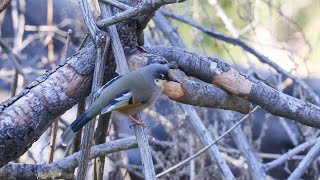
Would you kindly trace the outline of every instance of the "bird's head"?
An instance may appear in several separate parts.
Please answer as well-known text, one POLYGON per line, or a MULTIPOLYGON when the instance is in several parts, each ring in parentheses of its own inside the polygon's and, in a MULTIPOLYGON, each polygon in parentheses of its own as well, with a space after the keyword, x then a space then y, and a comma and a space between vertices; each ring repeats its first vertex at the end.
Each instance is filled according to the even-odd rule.
POLYGON ((163 90, 164 85, 169 81, 175 81, 170 75, 171 71, 168 65, 156 64, 152 64, 148 66, 149 70, 151 73, 153 77, 155 84, 162 88, 163 90))

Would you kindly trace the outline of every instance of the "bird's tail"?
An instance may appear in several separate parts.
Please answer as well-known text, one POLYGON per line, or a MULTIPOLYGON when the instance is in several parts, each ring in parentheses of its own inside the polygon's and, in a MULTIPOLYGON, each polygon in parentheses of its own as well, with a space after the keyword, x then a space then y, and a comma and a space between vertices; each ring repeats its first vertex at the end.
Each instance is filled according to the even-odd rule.
POLYGON ((88 113, 85 113, 78 118, 65 130, 61 136, 61 143, 63 146, 67 146, 75 134, 86 124, 93 118, 89 116, 88 117, 88 113))

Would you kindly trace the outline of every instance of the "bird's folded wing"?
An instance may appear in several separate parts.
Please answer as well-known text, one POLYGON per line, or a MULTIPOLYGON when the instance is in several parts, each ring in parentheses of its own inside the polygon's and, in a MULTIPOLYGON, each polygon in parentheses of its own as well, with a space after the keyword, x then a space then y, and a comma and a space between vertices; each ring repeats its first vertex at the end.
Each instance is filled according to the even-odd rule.
POLYGON ((109 81, 103 86, 95 93, 94 94, 93 96, 95 99, 99 97, 102 91, 112 84, 114 82, 121 77, 123 76, 117 76, 115 77, 109 81))
POLYGON ((124 109, 138 105, 132 101, 132 92, 130 91, 126 91, 117 95, 106 108, 102 109, 101 114, 104 114, 112 111, 118 109, 124 109))

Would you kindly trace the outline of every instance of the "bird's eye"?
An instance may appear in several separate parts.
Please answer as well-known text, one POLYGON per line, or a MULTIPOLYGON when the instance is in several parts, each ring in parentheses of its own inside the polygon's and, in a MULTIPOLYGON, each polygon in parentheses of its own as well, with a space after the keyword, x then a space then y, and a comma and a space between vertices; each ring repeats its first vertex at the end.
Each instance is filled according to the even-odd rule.
POLYGON ((165 76, 166 75, 160 74, 162 80, 165 80, 166 79, 165 76))

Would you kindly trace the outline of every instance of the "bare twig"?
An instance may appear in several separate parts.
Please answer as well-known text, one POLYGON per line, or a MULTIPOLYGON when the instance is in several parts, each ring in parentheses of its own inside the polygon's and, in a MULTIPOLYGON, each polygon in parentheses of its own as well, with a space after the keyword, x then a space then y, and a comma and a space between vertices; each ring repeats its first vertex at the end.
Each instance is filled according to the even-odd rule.
MULTIPOLYGON (((249 173, 253 180, 254 179, 265 179, 265 173, 261 163, 257 160, 247 139, 245 135, 240 126, 231 131, 231 135, 232 137, 237 146, 245 158, 249 168, 249 173)), ((239 113, 228 111, 223 111, 222 113, 224 118, 223 119, 229 129, 236 121, 236 120, 240 115, 239 113)))
POLYGON ((264 168, 267 172, 268 171, 284 163, 288 160, 292 158, 291 157, 305 150, 309 147, 317 143, 320 139, 320 138, 316 138, 318 139, 313 139, 301 144, 294 148, 288 151, 287 153, 283 154, 278 158, 272 161, 265 164, 264 163, 264 168))
POLYGON ((101 28, 104 28, 117 23, 123 20, 133 18, 147 14, 152 14, 147 12, 155 11, 162 6, 166 4, 181 2, 185 0, 153 0, 151 1, 144 1, 144 3, 132 8, 129 8, 125 6, 121 6, 122 8, 126 8, 127 10, 125 11, 112 16, 104 19, 97 22, 97 26, 101 28))
POLYGON ((239 38, 239 33, 238 31, 234 26, 232 22, 228 17, 221 6, 217 0, 208 0, 209 4, 215 7, 215 8, 217 12, 217 16, 219 16, 225 25, 228 30, 232 35, 235 38, 239 38))
MULTIPOLYGON (((98 120, 98 124, 95 133, 95 145, 105 143, 107 134, 107 132, 111 118, 111 113, 106 113, 108 114, 103 114, 99 116, 98 120)), ((103 180, 104 168, 105 161, 105 157, 104 156, 102 157, 98 157, 94 159, 94 167, 93 176, 95 180, 103 180)), ((111 48, 111 46, 109 46, 104 49, 104 51, 105 51, 103 55, 104 55, 103 59, 105 60, 107 59, 107 55, 111 48)))
MULTIPOLYGON (((53 0, 48 0, 47 3, 47 23, 49 28, 51 28, 53 24, 53 0)), ((55 67, 53 60, 54 62, 54 50, 53 39, 51 38, 48 44, 48 62, 49 62, 51 67, 55 67)), ((51 34, 53 33, 48 33, 51 34)))
POLYGON ((133 8, 119 1, 113 0, 99 0, 102 2, 107 3, 122 10, 129 10, 127 9, 133 8))
POLYGON ((47 162, 46 160, 47 164, 54 162, 53 161, 55 148, 56 140, 58 125, 58 121, 59 123, 58 119, 56 119, 53 124, 51 130, 51 134, 49 146, 49 152, 47 162))
POLYGON ((68 29, 68 34, 65 45, 63 52, 61 56, 61 63, 64 63, 67 57, 67 55, 68 49, 70 45, 70 41, 72 34, 72 29, 68 29))
MULTIPOLYGON (((94 41, 97 48, 97 57, 95 65, 94 73, 93 77, 92 90, 91 88, 92 95, 89 104, 90 105, 95 101, 93 94, 100 89, 103 84, 103 78, 104 74, 105 62, 103 58, 105 53, 104 48, 107 48, 109 45, 109 37, 104 46, 103 45, 103 40, 106 40, 106 36, 96 27, 95 22, 91 13, 89 7, 87 0, 80 0, 79 2, 82 10, 84 20, 89 31, 94 41)), ((78 180, 84 180, 86 177, 88 160, 89 158, 91 147, 91 141, 93 137, 93 132, 95 124, 95 118, 93 118, 84 128, 82 141, 81 142, 81 148, 82 150, 80 158, 80 162, 77 177, 78 180)))
MULTIPOLYGON (((81 144, 81 149, 83 150, 80 157, 81 165, 80 163, 77 179, 81 180, 86 178, 87 165, 88 159, 90 153, 91 141, 93 137, 93 132, 95 124, 95 118, 93 118, 85 127, 83 132, 83 136, 81 144)), ((95 69, 93 77, 93 84, 91 92, 93 92, 92 95, 91 99, 89 104, 91 105, 95 100, 93 96, 94 93, 99 90, 103 83, 103 81, 105 62, 103 58, 105 56, 103 55, 104 51, 100 48, 98 48, 97 51, 97 58, 95 66, 95 69)), ((105 45, 106 49, 109 45, 109 41, 107 41, 105 45)))
MULTIPOLYGON (((209 132, 206 128, 202 122, 200 118, 194 109, 194 108, 189 105, 185 105, 181 104, 181 106, 187 116, 187 119, 195 131, 197 135, 200 139, 203 145, 209 145, 213 143, 214 141, 211 136, 209 132)), ((208 149, 208 152, 212 161, 212 162, 216 164, 222 177, 222 179, 235 179, 235 178, 229 167, 225 161, 221 156, 217 146, 213 145, 208 149)), ((157 177, 159 177, 158 174, 157 177)))
POLYGON ((21 65, 20 64, 21 60, 19 59, 18 58, 12 51, 8 45, 1 39, 0 40, 0 45, 4 51, 8 54, 9 58, 12 62, 14 66, 17 70, 19 73, 20 74, 23 76, 26 83, 28 82, 27 76, 24 73, 22 69, 23 69, 21 65))
POLYGON ((16 95, 18 80, 18 74, 19 74, 17 70, 15 68, 14 71, 14 75, 12 77, 12 81, 11 88, 10 97, 12 97, 16 95))
POLYGON ((214 145, 228 134, 232 131, 245 120, 254 112, 260 107, 258 106, 256 106, 250 113, 246 115, 235 124, 229 129, 220 136, 213 141, 213 142, 202 149, 192 156, 184 160, 172 167, 156 175, 157 178, 162 176, 187 163, 191 160, 197 157, 207 150, 212 146, 214 145))
POLYGON ((99 31, 98 27, 95 24, 95 19, 94 19, 90 10, 89 7, 87 0, 79 0, 80 7, 82 11, 82 15, 85 22, 86 26, 88 29, 92 38, 95 40, 93 41, 97 41, 96 36, 99 31))
POLYGON ((314 160, 316 160, 316 157, 318 157, 320 153, 320 139, 317 139, 317 143, 312 147, 305 157, 299 164, 298 166, 292 173, 289 177, 288 180, 293 180, 300 179, 302 176, 306 171, 314 160))

